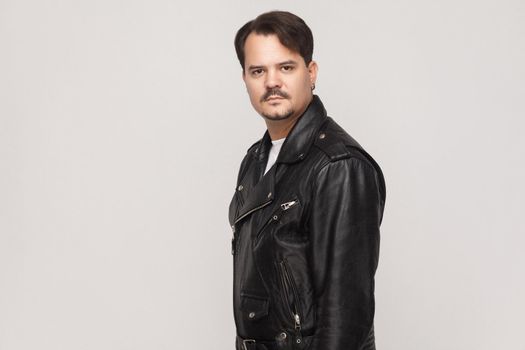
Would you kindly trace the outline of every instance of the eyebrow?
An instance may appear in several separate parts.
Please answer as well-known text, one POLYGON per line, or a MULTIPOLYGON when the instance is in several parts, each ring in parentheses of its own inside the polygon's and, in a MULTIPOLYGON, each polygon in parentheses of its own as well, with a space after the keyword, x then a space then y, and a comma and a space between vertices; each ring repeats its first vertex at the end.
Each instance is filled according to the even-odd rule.
MULTIPOLYGON (((281 62, 277 64, 278 66, 291 65, 297 65, 297 62, 293 60, 286 60, 288 61, 281 62)), ((260 69, 265 67, 266 66, 258 65, 250 65, 248 68, 248 70, 260 69)))
POLYGON ((287 65, 297 65, 297 62, 293 60, 289 60, 279 63, 280 66, 287 65))

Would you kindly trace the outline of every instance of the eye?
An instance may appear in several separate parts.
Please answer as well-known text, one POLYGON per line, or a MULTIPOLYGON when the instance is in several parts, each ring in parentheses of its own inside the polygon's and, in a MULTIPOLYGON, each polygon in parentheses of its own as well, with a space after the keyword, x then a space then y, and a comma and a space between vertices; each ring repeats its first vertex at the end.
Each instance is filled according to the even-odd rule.
POLYGON ((255 69, 251 71, 251 75, 254 76, 258 76, 262 74, 263 73, 263 69, 255 69))
POLYGON ((281 69, 285 72, 289 72, 293 70, 294 68, 293 66, 289 65, 284 65, 286 66, 282 66, 281 69))

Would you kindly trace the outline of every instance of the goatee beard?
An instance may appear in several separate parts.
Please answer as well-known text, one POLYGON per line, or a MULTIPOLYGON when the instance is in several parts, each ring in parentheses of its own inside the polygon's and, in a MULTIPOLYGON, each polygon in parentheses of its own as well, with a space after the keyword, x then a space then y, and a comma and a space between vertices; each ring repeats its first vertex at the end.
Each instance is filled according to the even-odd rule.
POLYGON ((290 109, 290 110, 287 111, 283 113, 277 113, 272 115, 264 113, 262 113, 262 116, 266 119, 274 121, 277 121, 286 119, 293 115, 294 111, 290 109))

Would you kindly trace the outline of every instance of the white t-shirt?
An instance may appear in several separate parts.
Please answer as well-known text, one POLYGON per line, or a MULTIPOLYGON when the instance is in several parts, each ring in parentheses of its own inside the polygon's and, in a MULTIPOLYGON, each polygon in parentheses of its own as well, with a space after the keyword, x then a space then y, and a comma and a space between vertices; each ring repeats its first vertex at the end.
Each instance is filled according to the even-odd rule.
POLYGON ((282 138, 277 140, 272 140, 272 146, 269 153, 268 160, 264 174, 272 167, 275 162, 277 158, 283 143, 284 142, 286 138, 282 138))

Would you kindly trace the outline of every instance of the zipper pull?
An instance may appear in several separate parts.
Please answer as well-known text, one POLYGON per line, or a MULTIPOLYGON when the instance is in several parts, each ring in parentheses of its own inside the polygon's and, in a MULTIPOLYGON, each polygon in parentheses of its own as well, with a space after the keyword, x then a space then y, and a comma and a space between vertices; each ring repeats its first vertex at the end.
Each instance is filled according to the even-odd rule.
POLYGON ((300 316, 298 314, 294 314, 295 326, 295 328, 300 330, 301 328, 300 320, 300 316))
POLYGON ((296 314, 298 313, 294 314, 295 325, 296 335, 296 343, 298 344, 302 343, 301 326, 300 322, 300 318, 298 314, 296 314))
POLYGON ((233 225, 231 226, 232 230, 231 248, 231 254, 234 255, 235 255, 236 242, 235 233, 235 225, 233 225))
POLYGON ((291 207, 297 203, 298 202, 294 200, 294 201, 287 202, 282 204, 281 205, 282 210, 287 210, 291 207))

